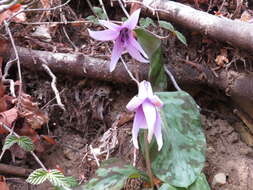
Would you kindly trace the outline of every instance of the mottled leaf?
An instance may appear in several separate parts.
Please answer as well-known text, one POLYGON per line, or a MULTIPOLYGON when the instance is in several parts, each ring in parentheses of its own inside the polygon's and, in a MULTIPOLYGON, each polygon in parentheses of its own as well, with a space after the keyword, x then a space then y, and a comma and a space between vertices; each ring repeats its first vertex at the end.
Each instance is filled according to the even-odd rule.
POLYGON ((145 18, 140 18, 139 23, 142 28, 146 28, 152 25, 152 26, 156 26, 154 22, 151 18, 147 17, 145 18))
MULTIPOLYGON (((154 175, 164 182, 177 187, 183 187, 188 188, 199 176, 204 166, 205 158, 205 151, 206 143, 204 134, 201 127, 200 116, 198 107, 190 95, 182 91, 176 92, 166 92, 156 93, 164 103, 163 107, 160 111, 162 120, 163 146, 160 152, 158 152, 156 142, 153 140, 149 146, 153 171, 154 175)), ((143 148, 143 138, 141 138, 141 143, 143 148)))
POLYGON ((193 184, 188 188, 175 187, 167 183, 165 183, 158 189, 161 190, 211 190, 209 185, 204 174, 202 173, 201 173, 193 184))
POLYGON ((181 33, 179 31, 175 31, 175 34, 180 41, 186 46, 187 46, 187 42, 185 36, 181 33))
POLYGON ((158 21, 159 25, 159 26, 172 32, 175 32, 174 26, 169 22, 165 21, 158 21))
POLYGON ((164 65, 164 61, 162 53, 161 42, 162 41, 149 32, 143 29, 136 29, 135 31, 137 35, 137 37, 142 46, 149 57, 150 61, 149 78, 155 91, 160 91, 166 88, 167 86, 167 80, 163 65, 164 65))
POLYGON ((96 171, 96 176, 89 181, 88 183, 83 186, 82 187, 83 190, 101 190, 99 189, 108 190, 120 190, 123 188, 127 178, 137 178, 142 177, 146 179, 147 180, 148 179, 146 175, 142 172, 136 169, 132 166, 127 164, 120 160, 115 158, 111 159, 103 162, 103 163, 100 168, 96 171))

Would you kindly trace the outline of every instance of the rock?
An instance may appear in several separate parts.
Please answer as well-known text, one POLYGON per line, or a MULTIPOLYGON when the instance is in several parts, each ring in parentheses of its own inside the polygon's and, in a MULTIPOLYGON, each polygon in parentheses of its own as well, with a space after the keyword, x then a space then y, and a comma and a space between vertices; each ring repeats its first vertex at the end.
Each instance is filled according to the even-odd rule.
POLYGON ((219 173, 215 175, 212 182, 212 186, 218 185, 222 185, 226 184, 226 175, 223 173, 219 173))

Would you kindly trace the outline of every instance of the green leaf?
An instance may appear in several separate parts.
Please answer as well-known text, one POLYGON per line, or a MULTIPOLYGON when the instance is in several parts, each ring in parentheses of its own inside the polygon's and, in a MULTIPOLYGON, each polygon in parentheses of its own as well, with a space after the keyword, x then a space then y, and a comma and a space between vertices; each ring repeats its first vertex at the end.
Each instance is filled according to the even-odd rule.
POLYGON ((93 7, 93 11, 95 12, 99 19, 104 20, 106 20, 106 16, 102 8, 98 7, 93 7))
MULTIPOLYGON (((154 139, 149 146, 150 151, 152 168, 154 175, 164 182, 177 187, 183 187, 188 188, 199 176, 204 166, 205 158, 205 153, 206 143, 204 134, 202 130, 199 111, 198 107, 190 95, 183 91, 179 91, 177 92, 164 92, 156 93, 164 103, 164 105, 160 112, 162 120, 163 146, 160 152, 158 152, 156 143, 154 139)), ((140 142, 143 148, 143 134, 140 142)))
POLYGON ((206 179, 205 174, 201 173, 197 179, 189 188, 189 190, 211 190, 211 189, 206 179))
POLYGON ((97 17, 96 17, 92 15, 89 16, 85 18, 87 21, 90 21, 96 24, 99 24, 97 17))
POLYGON ((17 143, 18 139, 15 135, 8 135, 5 140, 3 148, 3 150, 9 149, 10 147, 16 143, 17 143))
POLYGON ((142 172, 136 169, 132 166, 127 164, 120 160, 115 158, 111 159, 103 162, 101 166, 96 172, 96 176, 89 181, 88 183, 81 187, 84 190, 101 190, 99 189, 108 190, 120 190, 123 188, 127 178, 137 178, 142 177, 148 181, 148 177, 142 172))
POLYGON ((147 54, 148 55, 150 60, 149 79, 151 82, 154 90, 156 91, 160 91, 166 88, 167 86, 167 80, 163 65, 164 65, 164 61, 162 53, 161 42, 162 41, 149 32, 143 29, 140 29, 140 28, 135 30, 136 33, 139 41, 147 54))
POLYGON ((159 25, 159 26, 172 32, 175 32, 174 26, 169 22, 165 21, 158 21, 159 25))
POLYGON ((41 168, 39 169, 38 169, 34 171, 31 173, 26 181, 31 184, 36 185, 40 184, 46 181, 44 180, 47 180, 48 176, 48 171, 45 170, 41 168))
POLYGON ((146 28, 150 26, 151 25, 156 26, 154 22, 151 18, 147 17, 145 18, 140 18, 139 22, 141 27, 145 29, 146 28))
POLYGON ((209 185, 204 174, 202 172, 198 177, 196 181, 188 188, 175 187, 169 184, 165 183, 158 189, 161 190, 211 190, 209 185))
POLYGON ((175 34, 180 41, 186 46, 187 46, 187 42, 185 36, 181 33, 179 31, 175 31, 175 34))
POLYGON ((22 136, 17 139, 17 143, 20 147, 26 151, 33 151, 34 149, 34 145, 32 141, 29 137, 23 136, 22 136))

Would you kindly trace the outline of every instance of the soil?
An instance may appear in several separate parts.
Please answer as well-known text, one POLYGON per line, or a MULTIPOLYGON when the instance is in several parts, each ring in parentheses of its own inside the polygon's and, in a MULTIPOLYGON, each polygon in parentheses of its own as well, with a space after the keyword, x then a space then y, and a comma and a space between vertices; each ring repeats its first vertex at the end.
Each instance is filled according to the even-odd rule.
MULTIPOLYGON (((131 140, 131 131, 133 114, 126 111, 125 105, 138 92, 135 87, 88 79, 76 79, 57 74, 57 87, 64 105, 65 111, 56 104, 50 84, 51 79, 44 73, 33 74, 28 70, 22 69, 23 81, 25 87, 24 91, 33 97, 43 112, 47 113, 49 122, 36 132, 40 135, 46 135, 56 140, 57 144, 51 144, 47 142, 42 142, 42 150, 37 152, 39 157, 48 168, 57 168, 63 170, 64 174, 74 176, 82 183, 87 182, 94 174, 99 162, 109 157, 117 157, 122 158, 133 164, 134 150, 131 140), (96 152, 97 157, 91 152, 96 152)), ((240 135, 240 129, 247 127, 234 113, 235 108, 230 99, 224 93, 206 86, 183 86, 182 88, 191 94, 201 108, 201 118, 207 141, 206 164, 204 171, 212 190, 253 190, 253 148, 244 143, 244 139, 240 135), (225 184, 213 185, 214 177, 222 172, 226 177, 225 184)), ((231 47, 227 44, 212 42, 211 45, 203 42, 206 38, 198 34, 194 35, 185 29, 176 26, 189 40, 189 48, 185 48, 171 35, 171 40, 164 41, 165 49, 165 55, 174 62, 180 57, 185 60, 186 54, 189 59, 197 61, 201 64, 208 64, 212 67, 216 67, 215 57, 220 54, 220 49, 227 48, 228 52, 227 56, 231 60, 235 59, 238 54, 246 59, 248 54, 231 47)), ((55 27, 53 43, 38 42, 35 38, 30 41, 24 38, 24 33, 31 34, 32 27, 17 24, 13 26, 16 32, 15 37, 17 44, 37 49, 52 51, 52 47, 61 52, 73 52, 74 50, 64 36, 63 32, 55 27)), ((81 52, 95 56, 109 57, 108 47, 112 44, 104 43, 98 43, 88 38, 86 28, 100 28, 96 25, 87 24, 83 26, 74 28, 66 25, 66 29, 70 34, 77 33, 73 37, 73 42, 79 47, 81 52)), ((37 186, 28 185, 24 179, 13 176, 6 176, 7 182, 10 186, 10 190, 51 190, 51 186, 47 183, 37 186)), ((79 13, 83 18, 91 14, 87 6, 80 2, 78 7, 74 4, 63 10, 68 19, 76 19, 79 13), (83 14, 82 9, 88 10, 83 14)), ((40 167, 29 154, 13 164, 13 162, 9 153, 4 159, 4 164, 16 165, 24 168, 35 169, 40 167)), ((129 180, 124 189, 130 190, 141 189, 142 182, 138 180, 129 180)), ((143 161, 141 156, 138 152, 136 166, 143 168, 143 161)), ((118 18, 122 17, 116 9, 109 13, 118 18)), ((214 10, 220 7, 223 1, 217 1, 214 10)), ((239 67, 231 65, 230 69, 240 69, 242 65, 240 61, 239 67)), ((41 15, 37 14, 30 20, 37 21, 41 15)), ((158 33, 166 36, 167 32, 159 29, 158 33)), ((54 12, 54 20, 59 17, 60 13, 54 12)), ((16 78, 16 71, 12 71, 12 76, 16 78)), ((155 31, 155 27, 151 27, 150 31, 155 31)), ((229 12, 230 10, 222 10, 229 12)))

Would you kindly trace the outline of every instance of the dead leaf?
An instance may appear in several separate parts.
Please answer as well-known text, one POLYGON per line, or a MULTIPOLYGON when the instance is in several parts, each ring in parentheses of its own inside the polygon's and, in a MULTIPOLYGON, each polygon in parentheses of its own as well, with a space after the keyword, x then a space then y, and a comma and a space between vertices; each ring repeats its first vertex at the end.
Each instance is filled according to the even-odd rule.
MULTIPOLYGON (((9 127, 11 127, 13 122, 16 120, 18 115, 16 107, 13 108, 8 110, 4 112, 0 113, 0 122, 8 126, 9 127)), ((8 131, 3 128, 1 124, 0 126, 0 134, 8 133, 8 131)))
POLYGON ((240 20, 244 22, 253 22, 253 17, 246 9, 242 14, 240 20))
POLYGON ((4 176, 0 176, 0 190, 10 190, 8 185, 7 184, 4 176))
POLYGON ((22 92, 20 99, 21 97, 21 102, 20 106, 19 115, 24 118, 25 118, 25 121, 34 129, 40 129, 44 124, 48 123, 48 119, 49 120, 47 115, 39 109, 38 104, 32 101, 32 97, 27 94, 23 93, 22 92))
POLYGON ((57 144, 57 142, 51 137, 45 135, 41 135, 41 137, 47 141, 48 143, 53 144, 57 144))
MULTIPOLYGON (((0 14, 0 24, 2 24, 2 22, 6 19, 10 18, 11 17, 15 14, 22 9, 23 9, 23 6, 20 4, 16 4, 12 6, 12 7, 0 14)), ((21 13, 16 16, 12 18, 12 22, 13 21, 17 23, 20 23, 26 21, 26 14, 23 12, 21 13)))
POLYGON ((221 54, 216 57, 215 61, 218 66, 222 67, 226 66, 224 65, 229 62, 228 58, 227 57, 227 49, 222 49, 220 50, 221 54))

